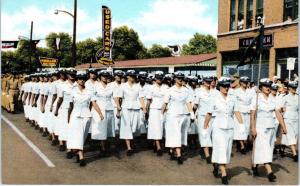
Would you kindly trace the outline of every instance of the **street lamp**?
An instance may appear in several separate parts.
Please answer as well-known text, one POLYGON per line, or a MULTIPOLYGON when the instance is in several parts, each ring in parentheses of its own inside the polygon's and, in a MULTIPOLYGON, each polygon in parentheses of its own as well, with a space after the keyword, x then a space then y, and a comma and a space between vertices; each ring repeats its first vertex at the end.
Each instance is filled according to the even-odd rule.
POLYGON ((59 12, 65 13, 69 15, 73 18, 73 34, 72 51, 72 67, 75 67, 76 65, 76 29, 77 13, 77 0, 74 0, 74 12, 73 14, 67 11, 61 10, 56 9, 54 12, 54 14, 58 15, 59 12))

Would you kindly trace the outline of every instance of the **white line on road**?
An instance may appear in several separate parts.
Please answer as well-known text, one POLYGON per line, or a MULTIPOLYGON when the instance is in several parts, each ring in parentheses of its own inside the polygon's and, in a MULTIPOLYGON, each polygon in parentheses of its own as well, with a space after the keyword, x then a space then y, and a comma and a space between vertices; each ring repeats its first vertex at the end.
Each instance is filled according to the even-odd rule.
POLYGON ((2 119, 19 135, 35 152, 36 154, 40 156, 42 160, 46 163, 48 167, 55 167, 55 166, 42 151, 29 140, 15 125, 9 120, 4 116, 2 114, 2 119))

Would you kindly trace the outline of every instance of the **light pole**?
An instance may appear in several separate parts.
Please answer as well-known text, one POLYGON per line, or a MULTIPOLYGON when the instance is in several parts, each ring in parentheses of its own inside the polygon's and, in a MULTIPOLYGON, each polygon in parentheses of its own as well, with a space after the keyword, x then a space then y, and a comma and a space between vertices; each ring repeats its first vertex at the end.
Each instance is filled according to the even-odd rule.
POLYGON ((77 0, 74 0, 74 12, 73 14, 67 11, 61 10, 55 10, 54 14, 58 14, 60 12, 65 13, 69 15, 73 18, 73 34, 72 51, 72 67, 75 67, 76 65, 76 30, 77 14, 77 0))

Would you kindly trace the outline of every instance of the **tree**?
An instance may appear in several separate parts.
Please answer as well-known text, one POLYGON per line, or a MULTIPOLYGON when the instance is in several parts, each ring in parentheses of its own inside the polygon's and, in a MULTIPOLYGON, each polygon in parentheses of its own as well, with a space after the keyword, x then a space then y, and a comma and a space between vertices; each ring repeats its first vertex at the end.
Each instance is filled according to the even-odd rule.
POLYGON ((170 57, 172 53, 170 49, 167 47, 162 47, 161 45, 157 44, 153 44, 149 50, 148 48, 148 53, 150 58, 168 57, 170 57))
POLYGON ((17 70, 15 69, 21 66, 20 64, 19 66, 16 60, 16 51, 2 51, 1 54, 1 67, 2 71, 6 71, 17 70))
POLYGON ((112 35, 114 40, 114 45, 112 53, 113 53, 113 60, 117 61, 122 60, 130 60, 142 58, 146 56, 146 49, 140 40, 137 31, 136 33, 133 29, 129 29, 127 26, 120 26, 122 27, 115 28, 112 35))
POLYGON ((46 44, 49 49, 49 56, 45 56, 48 57, 57 58, 61 67, 70 67, 71 65, 72 53, 71 55, 72 43, 71 36, 67 33, 62 33, 64 32, 58 33, 52 33, 54 32, 50 33, 46 36, 46 44), (57 49, 56 42, 56 38, 60 38, 59 49, 57 49))
POLYGON ((77 64, 88 63, 93 62, 91 63, 95 63, 96 62, 95 55, 97 51, 101 48, 102 44, 100 41, 101 38, 100 38, 96 40, 91 39, 87 39, 83 41, 81 41, 76 44, 77 46, 77 64))
POLYGON ((182 47, 182 54, 185 55, 194 55, 208 53, 212 53, 216 52, 217 46, 216 42, 216 38, 208 34, 209 35, 204 35, 199 33, 195 33, 197 34, 194 34, 193 38, 190 39, 188 44, 184 44, 182 47))

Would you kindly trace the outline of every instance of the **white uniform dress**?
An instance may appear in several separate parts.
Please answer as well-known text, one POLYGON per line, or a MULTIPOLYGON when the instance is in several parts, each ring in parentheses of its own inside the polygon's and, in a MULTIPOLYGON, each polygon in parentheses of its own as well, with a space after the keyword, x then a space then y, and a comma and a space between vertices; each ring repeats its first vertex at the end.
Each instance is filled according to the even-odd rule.
POLYGON ((33 120, 33 109, 31 105, 31 97, 29 97, 29 95, 30 93, 32 97, 32 95, 34 82, 30 82, 28 83, 27 92, 28 94, 26 102, 27 108, 27 113, 29 120, 33 120))
POLYGON ((57 103, 59 96, 58 98, 58 93, 61 88, 61 84, 62 84, 66 81, 63 81, 60 79, 53 82, 54 85, 53 86, 53 95, 56 94, 57 96, 53 104, 52 115, 53 113, 53 121, 54 127, 53 125, 55 135, 59 136, 59 119, 58 117, 54 115, 57 105, 57 103))
POLYGON ((236 99, 236 111, 239 111, 242 117, 243 123, 244 124, 240 124, 237 119, 235 115, 234 118, 234 140, 247 140, 248 136, 250 133, 250 107, 252 96, 252 91, 249 90, 251 89, 247 89, 243 90, 242 88, 236 88, 234 92, 236 99))
MULTIPOLYGON (((32 107, 32 114, 33 120, 37 122, 39 126, 40 106, 39 108, 40 103, 39 102, 40 96, 39 96, 37 101, 36 102, 36 107, 32 107)), ((34 82, 33 86, 32 93, 36 95, 35 96, 34 102, 35 101, 37 96, 39 95, 40 91, 40 86, 39 82, 34 82)))
POLYGON ((73 83, 73 84, 68 81, 66 81, 60 85, 60 89, 58 89, 58 97, 63 98, 63 101, 58 111, 58 123, 59 121, 57 132, 58 130, 59 140, 62 141, 67 141, 68 133, 68 111, 70 104, 70 103, 72 100, 72 93, 76 87, 77 85, 77 83, 73 83))
MULTIPOLYGON (((47 95, 48 97, 50 83, 48 82, 44 82, 42 85, 42 87, 40 93, 40 97, 44 96, 44 100, 47 95)), ((47 115, 46 108, 46 104, 45 107, 45 111, 43 114, 41 111, 40 120, 42 126, 40 126, 48 129, 47 115)))
POLYGON ((47 127, 45 121, 44 123, 45 119, 45 113, 42 113, 41 108, 42 103, 41 105, 42 95, 42 93, 43 95, 47 88, 45 85, 47 84, 43 82, 40 82, 39 85, 40 89, 39 93, 38 104, 37 102, 39 113, 39 126, 43 128, 46 128, 47 127))
POLYGON ((212 123, 212 149, 213 147, 212 156, 212 162, 220 164, 227 164, 230 162, 232 147, 234 128, 233 118, 235 105, 235 100, 234 96, 228 95, 225 99, 220 92, 213 95, 215 96, 210 98, 210 105, 208 109, 208 113, 214 113, 215 117, 212 123))
POLYGON ((133 133, 135 133, 136 132, 140 117, 140 107, 139 98, 143 98, 142 92, 140 86, 137 84, 133 84, 131 87, 128 83, 128 82, 121 85, 121 89, 119 93, 121 95, 115 96, 117 97, 121 97, 122 99, 122 112, 121 116, 120 135, 120 139, 133 139, 133 133))
MULTIPOLYGON (((145 114, 144 114, 142 109, 140 109, 139 120, 138 126, 137 128, 137 132, 140 134, 145 134, 147 131, 148 123, 149 122, 145 120, 145 114)), ((144 101, 146 104, 147 99, 146 97, 148 93, 150 85, 149 84, 145 84, 143 87, 139 84, 141 91, 142 96, 143 94, 144 101)))
MULTIPOLYGON (((22 100, 24 100, 26 92, 28 95, 29 91, 28 89, 29 87, 29 83, 31 82, 25 82, 22 86, 22 88, 21 88, 23 92, 23 96, 22 100)), ((28 111, 28 104, 27 106, 28 98, 29 97, 27 94, 27 97, 25 101, 25 105, 23 105, 24 113, 25 118, 29 118, 28 111)))
POLYGON ((164 118, 161 112, 162 105, 164 104, 164 98, 167 92, 168 88, 166 85, 163 85, 159 86, 156 84, 149 86, 149 91, 147 97, 147 99, 151 102, 149 110, 148 128, 147 135, 147 139, 157 140, 161 140, 163 136, 163 127, 164 129, 163 122, 164 118))
MULTIPOLYGON (((90 79, 88 79, 85 83, 85 87, 92 95, 93 96, 95 92, 95 83, 98 81, 94 81, 90 79)), ((88 129, 88 133, 91 134, 92 132, 91 123, 90 123, 87 125, 91 128, 88 129)), ((92 120, 88 121, 91 122, 91 121, 92 120)))
POLYGON ((71 95, 71 100, 73 103, 73 109, 70 117, 70 121, 68 127, 67 144, 67 148, 70 149, 74 149, 83 150, 84 143, 88 133, 89 123, 90 118, 91 119, 92 115, 89 106, 90 106, 91 96, 90 92, 86 89, 82 90, 82 91, 77 87, 72 90, 73 91, 71 95))
POLYGON ((212 124, 211 126, 212 120, 210 122, 207 129, 204 129, 204 123, 205 117, 207 113, 210 103, 211 90, 207 90, 203 87, 198 90, 197 95, 195 103, 198 104, 197 115, 197 121, 198 135, 201 147, 211 147, 212 145, 212 124))
MULTIPOLYGON (((275 131, 275 120, 273 114, 276 108, 276 104, 274 98, 270 95, 266 100, 264 97, 261 93, 258 96, 258 103, 256 125, 256 129, 257 135, 253 144, 253 154, 252 156, 253 160, 253 164, 261 164, 268 163, 272 162, 273 156, 274 141, 275 131)), ((256 102, 256 96, 255 96, 251 103, 251 110, 255 110, 256 102)))
POLYGON ((289 94, 285 96, 284 96, 279 106, 281 107, 285 107, 286 110, 283 115, 284 120, 286 125, 287 133, 282 135, 282 144, 287 145, 295 145, 297 144, 298 136, 298 129, 299 125, 298 121, 299 113, 298 96, 297 94, 293 95, 289 94))
POLYGON ((45 90, 44 94, 47 95, 47 99, 45 105, 45 118, 44 122, 46 123, 47 127, 49 133, 54 133, 54 120, 53 109, 51 113, 50 110, 50 109, 54 92, 55 84, 54 82, 48 82, 47 87, 49 87, 45 90))
POLYGON ((187 88, 183 86, 179 88, 175 85, 169 89, 164 99, 164 103, 168 103, 168 109, 166 113, 165 132, 165 137, 166 139, 165 146, 168 147, 172 148, 177 147, 181 147, 181 145, 187 145, 187 125, 189 122, 190 118, 189 116, 189 112, 186 104, 192 102, 191 97, 187 88))
POLYGON ((95 93, 92 98, 92 101, 96 101, 105 119, 101 120, 99 115, 93 107, 92 110, 92 118, 91 125, 92 133, 91 137, 92 139, 101 140, 106 140, 108 136, 109 137, 115 137, 115 134, 114 115, 112 102, 113 90, 110 83, 105 86, 100 82, 96 82, 95 87, 95 93))
MULTIPOLYGON (((188 127, 188 134, 194 135, 198 133, 197 128, 197 117, 192 123, 191 121, 188 127)), ((194 89, 192 87, 188 86, 187 86, 190 92, 190 94, 192 102, 191 101, 192 107, 193 107, 195 103, 197 95, 197 93, 199 90, 198 88, 194 89)))
POLYGON ((119 92, 121 89, 121 84, 119 84, 114 81, 114 82, 111 83, 111 85, 113 92, 112 103, 114 107, 114 119, 115 129, 115 133, 119 133, 120 125, 120 120, 121 122, 120 118, 118 118, 116 117, 117 109, 117 105, 114 100, 115 96, 120 94, 119 92))

